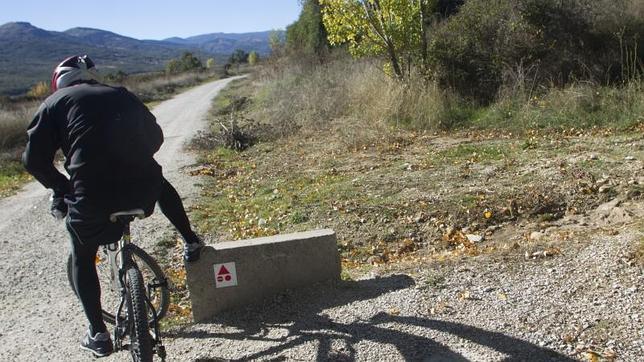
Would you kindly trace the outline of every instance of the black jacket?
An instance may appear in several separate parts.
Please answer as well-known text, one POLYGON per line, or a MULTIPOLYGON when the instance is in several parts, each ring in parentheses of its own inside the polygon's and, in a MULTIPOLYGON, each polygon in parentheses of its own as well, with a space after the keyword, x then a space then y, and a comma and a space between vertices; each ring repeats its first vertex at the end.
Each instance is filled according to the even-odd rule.
POLYGON ((26 168, 44 186, 53 190, 56 197, 64 196, 69 208, 70 218, 80 221, 104 221, 107 215, 115 211, 136 208, 145 208, 147 213, 151 213, 160 191, 161 179, 161 168, 153 157, 163 143, 163 134, 155 118, 138 98, 124 88, 111 87, 94 82, 67 87, 59 90, 43 102, 28 129, 29 141, 22 160, 26 168), (53 162, 58 148, 65 154, 65 167, 70 177, 70 181, 54 167, 53 162))

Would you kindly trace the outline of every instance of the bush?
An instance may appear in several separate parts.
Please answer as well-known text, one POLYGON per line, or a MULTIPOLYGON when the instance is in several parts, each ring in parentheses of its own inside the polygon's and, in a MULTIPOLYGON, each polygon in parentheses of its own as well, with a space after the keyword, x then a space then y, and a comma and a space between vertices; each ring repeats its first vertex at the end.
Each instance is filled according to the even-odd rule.
POLYGON ((339 133, 347 146, 353 148, 394 139, 398 129, 431 130, 445 130, 473 128, 486 129, 507 129, 518 132, 539 128, 551 129, 604 127, 626 129, 644 121, 644 87, 641 81, 634 80, 624 85, 604 86, 598 83, 578 82, 562 87, 547 87, 528 97, 532 84, 520 66, 513 75, 503 75, 514 80, 502 87, 495 101, 485 106, 466 100, 419 75, 403 82, 387 77, 373 62, 340 59, 316 67, 288 66, 279 71, 264 73, 261 79, 262 84, 252 104, 250 117, 261 121, 282 130, 282 135, 288 136, 300 130, 307 132, 339 133))
POLYGON ((199 59, 189 52, 185 52, 180 58, 170 60, 166 65, 166 72, 169 74, 176 74, 186 72, 191 72, 205 69, 204 67, 200 59, 199 59))
POLYGON ((546 129, 585 129, 595 127, 625 129, 632 127, 644 121, 644 87, 641 82, 633 81, 622 87, 612 87, 586 83, 572 84, 563 88, 552 88, 542 95, 534 96, 526 101, 520 96, 508 96, 481 110, 476 115, 472 116, 471 125, 477 128, 503 128, 518 131, 541 128, 546 129))
POLYGON ((43 99, 47 97, 51 92, 50 87, 47 83, 43 82, 39 82, 33 86, 28 92, 27 95, 29 98, 38 99, 43 99))
MULTIPOLYGON (((469 0, 463 5, 458 13, 435 27, 432 32, 429 44, 429 53, 438 79, 442 86, 452 88, 464 97, 485 103, 491 102, 507 79, 507 73, 517 73, 515 69, 521 69, 533 85, 562 86, 573 81, 589 80, 606 84, 625 79, 625 54, 630 54, 637 72, 641 72, 643 41, 636 36, 644 31, 644 20, 628 13, 630 1, 594 0, 469 0)), ((631 70, 628 77, 635 76, 631 70)))
POLYGON ((327 38, 327 33, 323 25, 320 5, 318 0, 304 0, 302 3, 302 10, 297 21, 288 26, 286 30, 286 48, 290 55, 297 59, 305 61, 314 58, 321 58, 325 56, 329 49, 329 44, 327 38))

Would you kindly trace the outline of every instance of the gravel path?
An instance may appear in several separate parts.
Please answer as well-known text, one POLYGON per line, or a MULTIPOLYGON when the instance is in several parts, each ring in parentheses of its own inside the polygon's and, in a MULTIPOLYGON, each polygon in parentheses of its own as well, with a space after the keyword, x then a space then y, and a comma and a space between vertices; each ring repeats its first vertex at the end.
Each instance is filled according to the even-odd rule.
MULTIPOLYGON (((65 268, 68 251, 68 237, 63 224, 48 216, 49 193, 37 183, 31 183, 19 194, 0 201, 0 361, 83 361, 91 359, 79 350, 78 344, 85 331, 87 323, 80 307, 67 283, 65 268)), ((234 78, 230 78, 196 87, 158 105, 153 111, 164 131, 166 141, 155 157, 163 167, 165 176, 179 191, 184 198, 191 199, 197 190, 192 179, 180 173, 182 168, 194 162, 192 156, 182 151, 184 143, 205 125, 203 119, 211 105, 212 98, 234 78)), ((154 216, 134 225, 133 234, 144 248, 150 250, 157 240, 171 229, 168 222, 157 212, 154 216)), ((123 352, 105 360, 123 360, 127 357, 123 352)))
MULTIPOLYGON (((526 260, 518 252, 467 258, 450 262, 403 265, 392 268, 374 268, 353 281, 313 286, 307 289, 283 293, 263 303, 224 314, 207 324, 196 324, 164 331, 170 361, 284 360, 305 361, 566 361, 591 358, 587 351, 596 351, 597 355, 624 361, 637 361, 644 355, 644 292, 644 277, 641 264, 629 261, 629 252, 644 238, 640 213, 637 222, 570 241, 557 256, 526 260)), ((39 185, 31 184, 17 196, 0 201, 0 361, 84 361, 93 359, 78 349, 78 343, 85 330, 85 318, 66 281, 64 263, 68 252, 64 227, 47 216, 47 194, 39 185)), ((198 87, 156 107, 154 111, 165 130, 166 142, 158 156, 167 177, 187 200, 191 200, 199 190, 193 179, 180 172, 194 160, 182 150, 185 141, 203 126, 202 119, 210 104, 209 100, 227 83, 230 79, 198 87)), ((136 225, 135 235, 148 250, 171 230, 167 222, 158 214, 136 225)), ((109 361, 129 360, 124 351, 102 360, 109 361)))

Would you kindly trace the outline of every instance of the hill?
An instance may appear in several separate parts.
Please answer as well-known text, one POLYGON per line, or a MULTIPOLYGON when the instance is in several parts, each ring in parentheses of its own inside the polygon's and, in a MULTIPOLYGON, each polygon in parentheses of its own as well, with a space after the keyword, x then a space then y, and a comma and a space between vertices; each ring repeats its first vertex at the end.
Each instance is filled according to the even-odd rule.
POLYGON ((269 43, 270 31, 257 32, 237 34, 231 33, 216 33, 206 34, 185 38, 180 38, 176 37, 165 39, 165 42, 176 44, 197 46, 204 51, 217 54, 229 54, 235 49, 242 49, 246 51, 256 51, 261 54, 269 54, 270 50, 269 43))
POLYGON ((81 53, 90 54, 99 66, 99 70, 105 73, 120 70, 131 73, 161 70, 169 59, 177 57, 185 51, 191 51, 202 57, 227 56, 237 48, 241 48, 247 51, 255 50, 261 53, 268 53, 268 32, 241 34, 232 34, 214 33, 182 39, 174 38, 162 41, 150 40, 141 40, 98 29, 86 28, 74 28, 61 32, 44 30, 25 22, 12 22, 0 26, 0 65, 0 94, 11 95, 23 93, 35 83, 48 80, 54 64, 68 56, 81 53))

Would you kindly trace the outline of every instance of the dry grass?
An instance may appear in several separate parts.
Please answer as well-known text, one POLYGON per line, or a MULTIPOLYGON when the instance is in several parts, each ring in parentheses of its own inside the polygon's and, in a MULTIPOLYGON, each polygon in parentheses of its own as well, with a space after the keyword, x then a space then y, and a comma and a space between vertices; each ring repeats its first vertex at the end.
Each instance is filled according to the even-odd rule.
POLYGON ((489 106, 481 106, 465 100, 429 81, 416 76, 402 83, 383 74, 375 62, 340 59, 327 64, 307 67, 296 65, 264 71, 258 78, 259 87, 253 98, 254 107, 250 107, 250 118, 291 131, 292 135, 298 130, 314 132, 325 130, 342 134, 349 148, 358 148, 394 138, 399 130, 427 130, 434 131, 468 129, 500 129, 523 133, 536 129, 586 129, 594 127, 628 129, 644 122, 644 86, 641 80, 635 79, 621 86, 604 86, 589 82, 572 84, 562 88, 555 87, 535 89, 520 68, 508 74, 505 84, 497 96, 497 100, 489 106))
MULTIPOLYGON (((513 251, 514 243, 508 243, 505 236, 514 235, 519 246, 534 228, 545 228, 566 216, 586 213, 618 194, 637 195, 631 179, 638 166, 636 162, 623 162, 626 156, 640 157, 641 137, 634 131, 592 130, 531 131, 524 134, 507 131, 457 131, 447 134, 401 129, 391 131, 392 118, 409 109, 394 101, 397 83, 382 86, 379 95, 376 81, 364 75, 366 80, 355 82, 364 88, 349 87, 345 96, 354 106, 332 111, 341 116, 314 123, 305 130, 280 139, 262 142, 240 153, 221 147, 204 151, 201 166, 192 173, 212 177, 204 183, 204 197, 193 210, 194 220, 204 232, 212 232, 227 240, 254 237, 324 227, 332 228, 342 235, 341 248, 345 261, 353 263, 370 263, 396 260, 422 247, 437 253, 483 253, 501 247, 495 243, 474 247, 463 238, 466 233, 484 234, 491 233, 513 251), (362 137, 373 137, 374 143, 345 149, 350 138, 347 130, 353 121, 355 133, 352 143, 362 137), (611 186, 599 191, 605 177, 611 186), (468 229, 453 235, 447 231, 468 229)), ((257 93, 261 95, 265 80, 239 82, 224 95, 229 98, 257 93), (259 92, 247 89, 260 86, 259 92)), ((259 102, 250 98, 246 113, 258 115, 259 102)), ((293 108, 294 112, 313 113, 312 108, 293 108)), ((216 102, 215 106, 226 107, 228 102, 216 102)))
POLYGON ((6 196, 19 189, 21 185, 29 179, 21 164, 20 159, 22 151, 22 147, 26 139, 26 129, 31 118, 36 109, 36 103, 26 103, 15 107, 3 106, 0 110, 0 197, 6 196))
POLYGON ((373 143, 384 137, 389 138, 393 136, 392 128, 409 127, 420 129, 441 129, 453 127, 461 119, 457 116, 459 103, 455 98, 432 83, 427 83, 419 79, 404 83, 391 78, 382 72, 377 63, 366 61, 357 62, 344 59, 340 59, 330 63, 311 68, 294 65, 278 70, 264 71, 259 78, 260 86, 254 100, 256 105, 251 110, 251 117, 273 125, 278 124, 291 125, 292 129, 301 129, 307 131, 333 130, 343 134, 347 145, 354 148, 373 143))
POLYGON ((28 124, 36 109, 36 105, 33 103, 27 103, 11 109, 4 107, 0 108, 0 151, 14 148, 24 143, 26 136, 26 129, 28 124))

